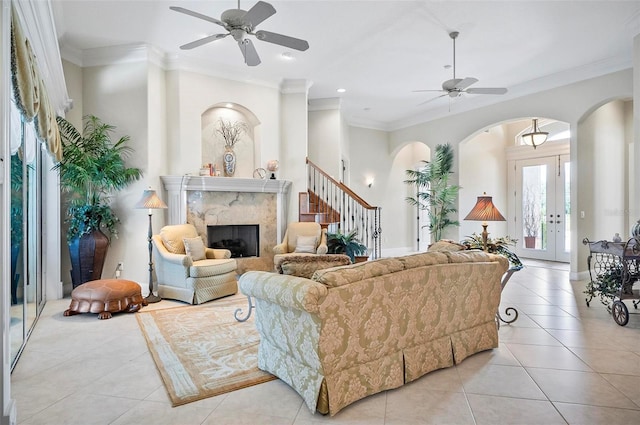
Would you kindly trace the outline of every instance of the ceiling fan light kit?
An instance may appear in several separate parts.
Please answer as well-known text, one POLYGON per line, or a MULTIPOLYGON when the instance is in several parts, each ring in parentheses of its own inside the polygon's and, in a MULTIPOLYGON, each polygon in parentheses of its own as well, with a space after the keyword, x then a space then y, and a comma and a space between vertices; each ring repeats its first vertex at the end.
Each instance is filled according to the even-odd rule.
POLYGON ((301 51, 306 51, 309 47, 308 41, 268 31, 260 30, 254 32, 255 27, 268 18, 276 13, 275 8, 269 3, 259 0, 252 8, 247 11, 240 9, 240 1, 238 0, 238 8, 224 11, 220 20, 182 7, 170 6, 171 10, 204 20, 221 26, 228 32, 224 34, 214 34, 180 46, 184 50, 189 50, 231 35, 238 44, 247 66, 257 66, 262 62, 251 40, 248 35, 254 36, 259 40, 301 51))
POLYGON ((523 141, 526 145, 533 146, 534 150, 538 146, 546 142, 549 133, 547 132, 540 131, 538 127, 538 119, 534 118, 532 121, 532 131, 528 133, 523 134, 521 137, 523 141))
POLYGON ((456 40, 459 35, 458 31, 453 31, 448 34, 453 41, 453 78, 442 83, 442 89, 436 90, 414 90, 414 92, 444 92, 444 94, 428 100, 420 104, 421 105, 442 97, 447 96, 451 98, 455 98, 460 96, 464 93, 473 94, 490 94, 501 95, 507 93, 507 88, 471 88, 469 87, 479 81, 478 79, 472 77, 462 78, 456 78, 456 52, 455 48, 456 44, 456 40))

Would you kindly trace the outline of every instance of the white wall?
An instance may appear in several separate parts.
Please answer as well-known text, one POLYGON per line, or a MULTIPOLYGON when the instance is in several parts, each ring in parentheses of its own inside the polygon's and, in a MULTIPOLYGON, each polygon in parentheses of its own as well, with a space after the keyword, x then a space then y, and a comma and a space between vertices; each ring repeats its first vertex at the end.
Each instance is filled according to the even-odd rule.
POLYGON ((320 99, 321 102, 309 101, 309 108, 308 118, 309 126, 309 134, 308 147, 309 159, 336 180, 340 181, 340 168, 343 145, 343 135, 342 120, 339 101, 336 99, 320 99))
POLYGON ((413 140, 423 140, 431 149, 439 143, 448 142, 455 146, 480 130, 496 124, 529 116, 543 116, 569 123, 572 133, 570 142, 572 169, 572 182, 571 205, 575 207, 572 213, 571 232, 573 236, 571 259, 571 271, 574 278, 579 271, 586 271, 586 257, 589 251, 580 243, 585 234, 584 222, 577 219, 576 211, 588 208, 581 205, 579 194, 590 189, 585 185, 582 173, 588 173, 579 161, 580 143, 580 134, 579 122, 594 109, 610 100, 631 98, 633 87, 633 71, 629 69, 553 89, 525 96, 471 111, 449 116, 391 132, 390 137, 390 148, 394 150, 413 140))
MULTIPOLYGON (((408 209, 404 170, 413 167, 418 159, 402 151, 402 147, 418 140, 425 143, 427 155, 437 144, 450 142, 456 151, 456 167, 451 183, 459 183, 464 173, 470 173, 462 193, 474 192, 469 196, 465 195, 459 207, 460 215, 464 216, 478 195, 484 191, 491 192, 498 207, 506 205, 505 197, 506 173, 500 145, 497 138, 479 135, 481 141, 459 145, 483 129, 526 116, 543 116, 568 122, 573 130, 579 128, 578 122, 593 109, 611 99, 630 97, 632 72, 628 70, 489 106, 472 112, 461 113, 388 133, 352 127, 345 135, 343 121, 337 114, 331 116, 331 129, 341 141, 335 148, 350 160, 351 187, 368 201, 383 207, 383 249, 404 249, 415 246, 414 215, 408 209), (376 182, 372 191, 361 179, 370 170, 366 167, 374 167, 376 182), (495 155, 486 155, 487 167, 478 167, 474 153, 490 151, 495 155), (390 223, 386 220, 399 217, 406 227, 398 228, 395 222, 390 223), (466 165, 460 170, 457 163, 474 160, 471 166, 466 165)), ((278 88, 258 86, 182 71, 170 71, 165 74, 166 102, 166 174, 196 173, 201 165, 201 113, 213 105, 228 101, 239 104, 253 112, 261 123, 256 129, 261 140, 260 152, 255 165, 265 166, 268 159, 280 159, 279 178, 294 181, 288 213, 290 221, 297 220, 297 193, 306 189, 304 158, 309 150, 317 149, 322 130, 323 114, 307 114, 307 82, 295 80, 278 88), (313 141, 308 148, 306 140, 313 141)), ((123 91, 117 83, 120 68, 111 68, 112 75, 107 78, 114 87, 101 87, 106 91, 100 98, 107 123, 110 110, 114 109, 109 99, 136 97, 131 87, 123 91)), ((128 71, 126 85, 134 81, 144 90, 141 122, 145 123, 141 133, 145 137, 151 126, 149 116, 162 115, 148 112, 147 86, 136 77, 143 74, 151 79, 143 65, 132 80, 128 71)), ((572 234, 577 235, 572 256, 572 271, 578 269, 578 258, 586 258, 586 252, 577 241, 582 238, 585 230, 574 218, 572 234)), ((116 115, 127 119, 111 121, 124 133, 135 111, 121 108, 116 115)), ((578 172, 574 166, 572 203, 579 211, 581 186, 578 172)), ((571 148, 572 162, 579 165, 579 133, 572 130, 571 148)), ((462 228, 444 236, 460 240, 476 223, 463 223, 462 228)), ((142 163, 152 162, 149 158, 151 145, 144 145, 136 155, 143 155, 142 163)), ((492 234, 506 233, 498 222, 491 226, 492 234)), ((97 71, 85 70, 85 78, 97 71)), ((83 110, 89 111, 86 95, 83 110)), ((110 256, 113 267, 119 258, 110 256)), ((340 156, 327 161, 339 163, 340 156)), ((136 70, 135 65, 127 65, 127 70, 136 70)), ((117 255, 124 255, 125 251, 116 249, 117 255)), ((141 220, 132 219, 131 223, 141 224, 141 220)), ((136 197, 143 187, 135 188, 136 197)), ((135 130, 128 133, 138 138, 135 130)), ((133 104, 127 100, 127 108, 133 104)), ((585 271, 585 263, 579 269, 585 271)), ((158 163, 162 154, 158 153, 158 163)))
POLYGON ((168 130, 168 173, 172 175, 197 174, 202 164, 202 139, 201 114, 214 105, 229 102, 239 104, 253 113, 261 124, 255 130, 254 137, 262 140, 260 155, 251 166, 242 165, 236 177, 252 178, 253 170, 259 167, 265 168, 267 161, 278 158, 282 135, 280 125, 280 89, 255 85, 183 71, 169 71, 167 75, 167 103, 166 126, 168 130))
MULTIPOLYGON (((350 186, 352 190, 372 205, 381 207, 382 255, 387 256, 405 253, 416 250, 416 209, 407 202, 406 198, 414 195, 411 187, 403 183, 406 178, 406 169, 413 169, 417 162, 429 159, 429 150, 424 144, 417 142, 409 144, 398 152, 389 152, 389 132, 350 126, 348 135, 350 142, 350 186), (367 182, 370 177, 374 179, 372 186, 368 187, 367 182)), ((421 249, 426 249, 426 243, 421 249)))
MULTIPOLYGON (((473 233, 481 234, 482 230, 481 223, 476 221, 465 221, 464 217, 474 208, 478 196, 485 194, 493 197, 493 203, 506 219, 510 220, 507 214, 507 173, 506 146, 513 146, 513 138, 509 137, 507 125, 498 125, 479 133, 461 145, 458 153, 460 166, 459 173, 459 183, 461 187, 459 194, 459 214, 460 220, 459 239, 463 239, 473 233)), ((488 231, 491 237, 502 237, 508 235, 507 222, 489 222, 488 231)))
POLYGON ((585 154, 584 159, 579 165, 586 168, 583 181, 585 187, 581 193, 586 195, 591 191, 590 207, 586 208, 586 202, 582 204, 589 216, 585 218, 585 236, 592 240, 611 239, 617 232, 624 238, 629 235, 629 229, 626 225, 628 215, 625 207, 629 191, 627 182, 626 163, 627 142, 625 136, 625 101, 614 101, 601 106, 587 117, 581 124, 579 146, 591 153, 590 157, 585 154))
MULTIPOLYGON (((282 134, 279 147, 280 170, 278 174, 279 178, 292 181, 289 204, 283 207, 287 207, 288 222, 298 221, 298 193, 306 191, 307 187, 306 168, 305 159, 308 155, 308 121, 307 110, 309 86, 306 81, 291 81, 285 82, 281 99, 281 109, 280 122, 282 134)), ((280 234, 279 241, 285 234, 280 234)))
MULTIPOLYGON (((148 249, 147 238, 148 216, 146 210, 132 209, 148 185, 158 186, 157 176, 152 175, 158 171, 158 157, 163 153, 150 153, 158 147, 154 144, 162 141, 164 130, 157 130, 159 121, 157 117, 152 121, 156 123, 151 139, 149 131, 149 85, 157 91, 159 75, 157 71, 150 77, 148 63, 131 63, 115 65, 89 67, 82 69, 82 91, 78 97, 82 98, 82 115, 91 114, 98 116, 102 121, 117 127, 111 137, 115 140, 125 135, 130 136, 129 146, 133 149, 134 154, 127 159, 127 166, 142 168, 143 178, 116 194, 112 199, 112 206, 121 221, 118 238, 112 238, 103 272, 103 277, 112 277, 118 261, 124 261, 124 270, 120 277, 140 282, 143 288, 143 295, 148 285, 148 249)), ((63 282, 70 283, 69 269, 61 269, 63 282)), ((66 75, 67 80, 71 81, 70 87, 74 87, 73 79, 78 75, 66 75)), ((155 102, 163 98, 162 94, 155 94, 155 102)), ((64 250, 62 256, 68 255, 68 250, 64 250)), ((163 108, 154 104, 153 108, 163 108)))

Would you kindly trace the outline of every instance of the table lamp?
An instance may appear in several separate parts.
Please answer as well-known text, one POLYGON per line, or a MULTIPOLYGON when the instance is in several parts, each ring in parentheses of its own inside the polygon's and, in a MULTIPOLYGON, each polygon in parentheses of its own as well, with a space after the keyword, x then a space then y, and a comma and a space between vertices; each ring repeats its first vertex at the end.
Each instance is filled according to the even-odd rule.
POLYGON ((166 209, 167 205, 158 197, 155 190, 150 188, 144 191, 142 197, 134 207, 138 209, 148 209, 149 224, 148 229, 148 240, 149 262, 149 295, 144 299, 149 303, 153 303, 161 301, 161 298, 153 293, 153 277, 152 272, 153 272, 152 249, 152 219, 153 209, 166 209))
POLYGON ((487 229, 488 225, 487 221, 507 221, 505 219, 492 202, 492 197, 486 195, 485 191, 482 196, 478 196, 476 204, 470 212, 465 218, 465 220, 482 221, 483 232, 482 233, 483 247, 484 251, 487 251, 487 244, 488 234, 487 229))

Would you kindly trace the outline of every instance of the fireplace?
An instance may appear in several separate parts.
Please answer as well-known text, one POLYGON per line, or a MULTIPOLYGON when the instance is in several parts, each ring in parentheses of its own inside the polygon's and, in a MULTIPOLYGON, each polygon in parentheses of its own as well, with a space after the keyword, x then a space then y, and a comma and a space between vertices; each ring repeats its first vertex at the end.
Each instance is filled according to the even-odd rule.
POLYGON ((259 257, 260 247, 259 241, 260 239, 259 225, 255 224, 241 224, 239 225, 207 225, 207 239, 209 248, 217 248, 228 249, 231 253, 231 258, 255 257, 259 257))
POLYGON ((168 206, 166 224, 192 223, 196 228, 198 233, 208 245, 208 225, 259 224, 259 256, 236 258, 238 275, 250 270, 273 271, 273 248, 282 239, 286 229, 289 200, 292 182, 284 180, 212 177, 208 176, 160 176, 167 193, 165 200, 168 206))

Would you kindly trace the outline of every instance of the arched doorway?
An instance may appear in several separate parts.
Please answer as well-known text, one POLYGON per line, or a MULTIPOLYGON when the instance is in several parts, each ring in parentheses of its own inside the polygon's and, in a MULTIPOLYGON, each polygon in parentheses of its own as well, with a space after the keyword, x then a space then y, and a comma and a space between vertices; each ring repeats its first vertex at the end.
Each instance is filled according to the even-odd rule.
MULTIPOLYGON (((460 153, 460 181, 461 189, 459 214, 462 218, 472 209, 478 196, 484 193, 493 197, 493 202, 506 218, 506 222, 492 222, 489 227, 490 237, 510 237, 517 240, 515 251, 520 257, 569 262, 570 247, 569 216, 570 212, 569 157, 569 124, 550 119, 539 120, 540 130, 549 133, 546 143, 536 148, 522 144, 521 136, 531 130, 532 118, 526 118, 509 121, 486 128, 461 144, 460 153), (534 245, 525 245, 533 234, 534 245)), ((461 220, 460 239, 478 232, 482 230, 477 222, 461 220)))

